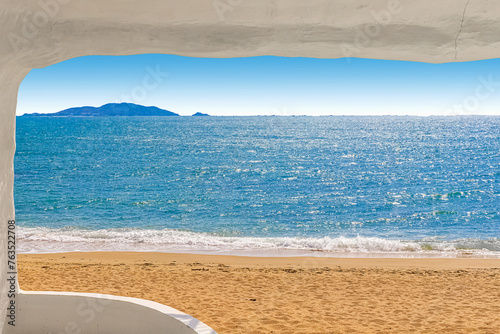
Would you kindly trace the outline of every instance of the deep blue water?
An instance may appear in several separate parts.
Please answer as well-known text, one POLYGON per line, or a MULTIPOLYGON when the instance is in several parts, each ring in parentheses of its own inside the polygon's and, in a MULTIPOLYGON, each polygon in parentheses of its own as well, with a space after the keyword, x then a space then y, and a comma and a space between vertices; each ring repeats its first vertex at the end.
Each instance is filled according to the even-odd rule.
POLYGON ((15 159, 15 191, 16 217, 25 251, 128 249, 160 250, 170 248, 198 250, 320 250, 335 253, 365 253, 388 252, 456 254, 463 253, 500 254, 500 117, 167 117, 37 118, 17 117, 17 151, 15 159))

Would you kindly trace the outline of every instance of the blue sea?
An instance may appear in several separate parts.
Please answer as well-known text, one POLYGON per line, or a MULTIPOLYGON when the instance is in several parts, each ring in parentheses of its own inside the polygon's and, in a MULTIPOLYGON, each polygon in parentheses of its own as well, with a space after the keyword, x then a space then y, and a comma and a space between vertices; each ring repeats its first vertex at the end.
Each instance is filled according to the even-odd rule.
POLYGON ((500 257, 500 117, 351 117, 108 117, 96 118, 74 117, 17 117, 17 152, 15 158, 15 201, 20 251, 26 253, 115 250, 287 256, 295 255, 351 257, 500 257))

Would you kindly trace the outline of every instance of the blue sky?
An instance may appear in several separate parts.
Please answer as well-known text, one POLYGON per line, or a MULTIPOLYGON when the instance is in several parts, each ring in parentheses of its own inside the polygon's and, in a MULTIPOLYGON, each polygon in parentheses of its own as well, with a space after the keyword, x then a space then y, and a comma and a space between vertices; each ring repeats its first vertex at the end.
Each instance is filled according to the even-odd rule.
POLYGON ((360 59, 327 59, 264 57, 222 59, 194 58, 167 55, 149 54, 132 56, 91 56, 72 59, 46 68, 32 70, 22 83, 19 91, 17 115, 31 112, 52 113, 71 107, 86 106, 99 106, 112 102, 128 102, 146 105, 152 105, 184 115, 200 112, 223 116, 236 115, 453 115, 461 114, 500 115, 500 59, 461 63, 429 64, 412 62, 360 59))

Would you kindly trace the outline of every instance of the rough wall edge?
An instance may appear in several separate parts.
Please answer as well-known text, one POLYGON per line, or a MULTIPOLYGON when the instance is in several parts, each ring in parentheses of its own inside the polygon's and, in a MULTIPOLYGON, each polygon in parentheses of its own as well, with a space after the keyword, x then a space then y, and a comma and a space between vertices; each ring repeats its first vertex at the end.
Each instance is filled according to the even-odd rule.
MULTIPOLYGON (((195 0, 172 0, 168 1, 144 0, 138 5, 134 2, 87 0, 84 5, 76 0, 40 0, 62 3, 49 21, 24 48, 15 54, 5 35, 0 40, 0 59, 16 59, 20 65, 31 68, 40 68, 72 58, 88 55, 124 55, 144 53, 163 53, 194 57, 237 57, 271 55, 280 56, 326 58, 341 58, 347 55, 342 50, 342 45, 356 48, 352 57, 439 63, 485 59, 500 57, 498 13, 500 9, 500 2, 491 0, 443 0, 438 2, 431 0, 394 0, 402 8, 386 22, 378 22, 373 13, 388 12, 390 0, 309 0, 306 5, 301 0, 250 0, 234 3, 224 16, 218 18, 213 1, 195 0), (361 32, 374 26, 380 31, 368 37, 369 41, 361 46, 356 40, 361 32)), ((9 4, 0 10, 0 31, 20 34, 26 21, 41 11, 40 1, 21 0, 14 2, 0 0, 0 4, 9 4)))
MULTIPOLYGON (((6 283, 7 275, 7 231, 8 221, 15 219, 14 198, 13 190, 14 178, 15 131, 16 127, 16 122, 15 118, 18 92, 20 84, 29 71, 29 69, 9 64, 3 63, 0 75, 0 182, 0 234, 2 237, 0 239, 0 257, 0 279, 2 283, 0 285, 0 306, 2 309, 2 315, 0 319, 0 332, 6 320, 5 314, 8 301, 7 293, 8 287, 6 283)), ((19 291, 19 286, 16 279, 16 290, 19 291)))

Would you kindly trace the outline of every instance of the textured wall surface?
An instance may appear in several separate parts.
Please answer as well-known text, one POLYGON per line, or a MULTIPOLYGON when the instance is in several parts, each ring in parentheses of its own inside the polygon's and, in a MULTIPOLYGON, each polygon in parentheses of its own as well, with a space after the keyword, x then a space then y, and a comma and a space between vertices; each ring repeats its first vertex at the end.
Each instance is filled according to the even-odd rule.
MULTIPOLYGON (((484 59, 500 57, 500 1, 494 0, 234 0, 0 0, 0 258, 0 308, 5 311, 8 300, 6 278, 7 221, 14 218, 13 185, 13 158, 15 146, 15 114, 18 86, 30 69, 43 67, 75 57, 87 55, 124 55, 148 53, 160 53, 202 57, 233 57, 266 55, 325 58, 356 57, 430 62, 435 63, 484 59)), ((6 319, 3 315, 0 319, 0 329, 6 319)))

